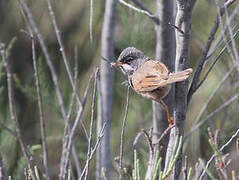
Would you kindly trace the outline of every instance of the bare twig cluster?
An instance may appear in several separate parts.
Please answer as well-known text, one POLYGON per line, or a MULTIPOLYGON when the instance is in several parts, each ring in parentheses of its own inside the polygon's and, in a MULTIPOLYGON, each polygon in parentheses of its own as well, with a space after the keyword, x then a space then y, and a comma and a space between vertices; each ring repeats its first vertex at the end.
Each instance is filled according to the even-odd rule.
MULTIPOLYGON (((11 69, 9 63, 9 59, 10 51, 14 43, 14 39, 6 48, 5 44, 1 42, 0 47, 0 51, 3 63, 6 70, 7 76, 7 81, 8 87, 7 85, 9 106, 11 120, 15 127, 15 131, 14 134, 16 134, 16 137, 19 142, 21 146, 22 151, 28 163, 30 169, 33 171, 34 167, 33 168, 32 156, 23 139, 21 133, 19 125, 19 121, 18 121, 16 109, 15 105, 15 101, 13 88, 13 82, 11 69)), ((33 176, 36 177, 36 176, 33 172, 33 176)))
MULTIPOLYGON (((203 169, 204 169, 199 178, 201 180, 206 173, 212 178, 215 179, 212 174, 209 170, 209 166, 213 159, 216 158, 215 162, 215 166, 219 177, 222 179, 228 179, 228 174, 226 170, 226 167, 230 164, 231 160, 228 160, 227 156, 229 155, 227 154, 224 155, 222 151, 237 137, 239 133, 239 129, 235 132, 225 144, 221 146, 221 148, 218 147, 218 131, 217 130, 214 136, 209 128, 209 143, 212 148, 214 152, 213 156, 207 161, 206 165, 200 160, 203 165, 203 169)), ((233 175, 233 172, 232 173, 233 175)))
POLYGON ((1 43, 1 55, 7 75, 9 103, 11 118, 15 126, 16 132, 10 129, 1 122, 1 126, 18 139, 21 145, 22 151, 28 162, 30 171, 29 175, 35 179, 39 179, 36 169, 34 167, 35 163, 40 169, 45 179, 50 179, 47 150, 45 127, 43 106, 42 102, 38 69, 36 52, 35 51, 35 44, 39 42, 51 73, 52 80, 53 80, 61 111, 62 117, 65 122, 65 128, 63 138, 63 144, 59 178, 64 179, 70 175, 70 155, 72 153, 77 169, 78 176, 85 179, 87 178, 89 163, 97 149, 104 134, 105 124, 103 127, 101 132, 98 137, 94 146, 92 145, 94 116, 96 89, 96 84, 99 70, 97 67, 94 71, 85 90, 82 99, 78 94, 76 86, 77 73, 77 67, 75 67, 75 76, 73 77, 68 61, 62 39, 59 28, 58 28, 51 1, 46 1, 48 5, 48 9, 60 48, 60 52, 72 87, 72 100, 68 114, 67 112, 60 87, 58 77, 49 52, 45 42, 35 22, 31 12, 25 0, 19 0, 18 2, 21 13, 25 21, 27 27, 27 31, 21 30, 30 38, 32 46, 32 57, 34 70, 37 99, 39 111, 40 122, 43 153, 43 168, 39 163, 35 161, 23 139, 22 138, 18 120, 15 109, 13 83, 11 69, 9 62, 9 56, 13 43, 10 43, 7 48, 5 44, 1 43), (81 173, 79 162, 74 144, 74 136, 79 123, 82 123, 89 144, 88 149, 88 153, 85 167, 81 173), (90 135, 87 134, 85 127, 81 121, 90 89, 90 84, 94 79, 94 88, 92 106, 92 115, 90 127, 90 135), (76 99, 77 105, 77 112, 73 123, 71 126, 70 120, 74 103, 74 99, 76 99))

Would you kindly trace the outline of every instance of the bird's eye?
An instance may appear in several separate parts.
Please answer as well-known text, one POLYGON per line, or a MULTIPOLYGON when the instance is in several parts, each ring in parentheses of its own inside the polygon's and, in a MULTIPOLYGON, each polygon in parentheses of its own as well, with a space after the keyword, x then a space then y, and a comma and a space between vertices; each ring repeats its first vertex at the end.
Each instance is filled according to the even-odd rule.
POLYGON ((134 59, 133 57, 129 56, 128 58, 127 56, 124 60, 125 63, 128 63, 134 59))

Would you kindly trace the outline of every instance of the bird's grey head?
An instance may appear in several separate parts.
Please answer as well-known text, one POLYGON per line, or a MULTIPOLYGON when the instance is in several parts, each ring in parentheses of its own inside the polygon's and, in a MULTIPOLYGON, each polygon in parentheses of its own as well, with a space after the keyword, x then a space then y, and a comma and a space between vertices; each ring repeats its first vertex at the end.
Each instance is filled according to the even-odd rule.
POLYGON ((141 64, 147 60, 146 56, 139 50, 133 47, 129 47, 125 49, 121 52, 121 53, 117 60, 117 62, 112 64, 113 66, 117 66, 120 67, 120 68, 124 74, 128 75, 132 75, 141 65, 141 64))

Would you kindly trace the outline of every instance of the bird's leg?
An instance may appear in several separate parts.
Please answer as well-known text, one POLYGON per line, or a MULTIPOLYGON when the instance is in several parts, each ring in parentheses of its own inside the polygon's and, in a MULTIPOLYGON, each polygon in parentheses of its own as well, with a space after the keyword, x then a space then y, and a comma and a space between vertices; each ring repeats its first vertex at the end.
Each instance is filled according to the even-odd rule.
POLYGON ((163 107, 163 108, 166 112, 167 118, 170 126, 173 126, 174 123, 172 118, 170 116, 168 108, 166 104, 161 100, 159 102, 163 107))

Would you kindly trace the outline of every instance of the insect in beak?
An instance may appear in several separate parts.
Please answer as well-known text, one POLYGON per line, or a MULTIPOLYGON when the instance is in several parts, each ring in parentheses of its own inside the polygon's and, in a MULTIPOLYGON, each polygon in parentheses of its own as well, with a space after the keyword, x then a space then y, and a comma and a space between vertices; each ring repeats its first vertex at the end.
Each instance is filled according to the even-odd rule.
POLYGON ((112 62, 111 65, 113 67, 120 67, 125 63, 123 63, 119 61, 117 62, 112 62))

